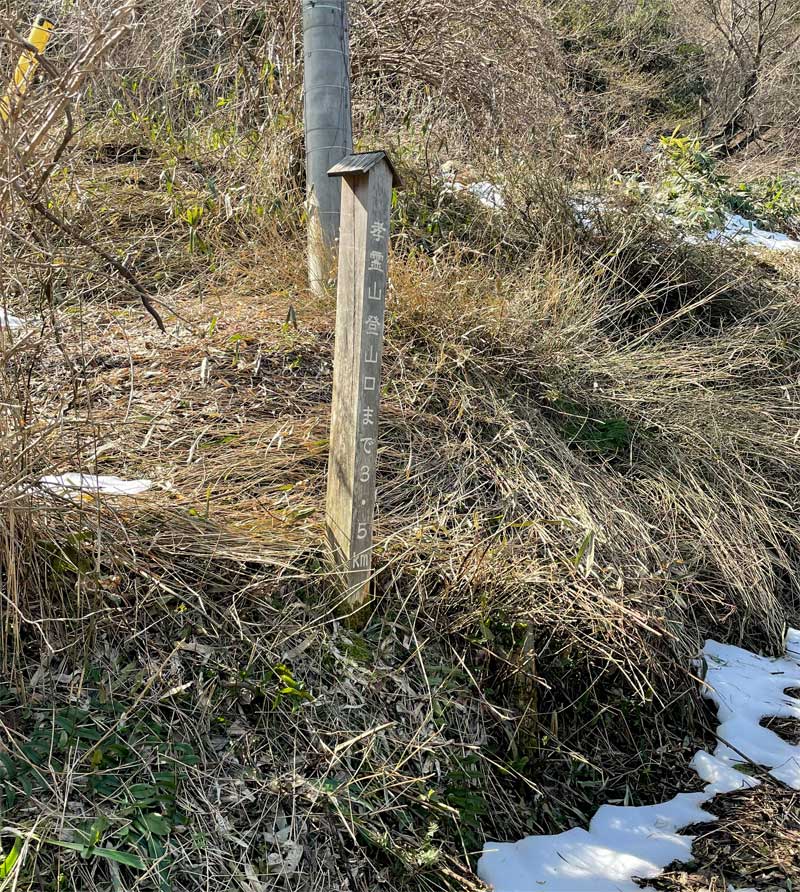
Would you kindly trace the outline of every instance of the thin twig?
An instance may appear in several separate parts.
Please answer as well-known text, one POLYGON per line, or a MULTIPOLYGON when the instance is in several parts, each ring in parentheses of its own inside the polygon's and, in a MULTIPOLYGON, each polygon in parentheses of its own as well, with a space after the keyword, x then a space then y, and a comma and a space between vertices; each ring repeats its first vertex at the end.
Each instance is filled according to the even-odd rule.
POLYGON ((30 207, 77 242, 93 251, 115 269, 121 277, 125 279, 138 294, 144 307, 154 320, 161 332, 166 331, 162 318, 151 302, 151 295, 126 266, 81 233, 77 229, 62 218, 44 206, 40 201, 27 202, 30 207))

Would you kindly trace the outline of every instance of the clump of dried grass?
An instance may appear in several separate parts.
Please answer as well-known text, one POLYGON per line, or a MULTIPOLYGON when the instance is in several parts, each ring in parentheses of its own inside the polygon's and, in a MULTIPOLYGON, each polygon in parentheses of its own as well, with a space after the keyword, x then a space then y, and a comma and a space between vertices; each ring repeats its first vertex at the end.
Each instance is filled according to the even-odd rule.
POLYGON ((664 875, 646 883, 662 892, 721 892, 746 885, 767 892, 789 888, 800 870, 800 796, 796 792, 768 779, 758 787, 718 797, 707 807, 718 819, 714 824, 688 828, 698 836, 693 846, 694 865, 667 871, 664 875))
MULTIPOLYGON (((560 817, 538 815, 543 827, 589 811, 597 795, 660 788, 662 771, 639 741, 661 714, 665 768, 684 746, 667 728, 695 715, 686 661, 707 632, 779 639, 797 533, 780 502, 797 460, 791 406, 785 395, 795 356, 795 309, 753 277, 731 282, 726 255, 668 246, 662 233, 626 223, 591 237, 565 233, 561 259, 540 248, 519 249, 520 269, 455 247, 433 257, 413 251, 394 260, 381 436, 378 532, 379 598, 375 620, 413 602, 411 627, 473 639, 466 667, 495 688, 492 735, 533 765, 560 817), (564 766, 584 764, 592 794, 576 798, 564 766), (535 661, 521 667, 516 656, 521 625, 533 632, 535 661), (588 435, 610 421, 625 421, 619 443, 588 435), (534 695, 519 711, 510 692, 520 683, 534 695), (587 744, 587 711, 601 715, 587 744)), ((167 340, 159 342, 146 317, 105 290, 83 299, 79 342, 68 312, 60 315, 69 365, 54 342, 43 348, 32 397, 42 415, 63 419, 35 470, 74 468, 153 478, 158 490, 130 505, 92 504, 47 512, 47 542, 86 538, 96 569, 68 575, 63 588, 90 588, 92 614, 116 621, 121 605, 133 605, 143 622, 148 601, 186 604, 206 630, 208 612, 276 586, 312 602, 318 622, 327 629, 335 601, 321 564, 333 307, 313 304, 303 289, 299 244, 276 231, 259 249, 225 259, 198 284, 180 284, 188 269, 165 267, 186 257, 186 232, 172 225, 158 235, 169 307, 167 340), (63 400, 73 368, 81 369, 78 399, 63 400), (289 304, 297 310, 298 330, 285 322, 289 304)), ((59 653, 85 628, 81 612, 54 617, 41 597, 40 626, 59 653)), ((138 191, 146 219, 164 198, 138 191)), ((205 239, 227 252, 227 241, 211 222, 205 239)), ((126 234, 129 216, 108 212, 126 234)), ((208 261, 189 256, 192 277, 208 261)), ((154 159, 136 166, 144 178, 154 159)), ((129 191, 116 199, 128 208, 129 191)))

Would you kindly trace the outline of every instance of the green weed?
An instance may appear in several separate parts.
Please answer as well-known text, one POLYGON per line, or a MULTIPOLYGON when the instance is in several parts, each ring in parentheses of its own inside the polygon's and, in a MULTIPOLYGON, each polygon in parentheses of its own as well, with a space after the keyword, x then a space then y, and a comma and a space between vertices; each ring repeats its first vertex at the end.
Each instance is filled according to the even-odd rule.
MULTIPOLYGON (((48 795, 53 784, 76 772, 82 777, 81 792, 89 806, 87 817, 68 821, 67 836, 51 837, 20 824, 13 828, 20 839, 27 836, 47 845, 73 851, 86 859, 97 857, 139 871, 153 863, 161 891, 171 890, 168 840, 175 828, 188 822, 178 806, 178 789, 198 760, 191 744, 171 740, 168 729, 147 717, 128 716, 122 703, 102 703, 94 696, 88 708, 65 706, 45 714, 28 710, 24 711, 33 725, 26 739, 12 750, 0 753, 0 809, 7 824, 13 820, 14 809, 48 795), (155 765, 155 770, 143 771, 143 760, 155 765)), ((9 875, 17 863, 17 842, 0 867, 0 876, 9 875)))

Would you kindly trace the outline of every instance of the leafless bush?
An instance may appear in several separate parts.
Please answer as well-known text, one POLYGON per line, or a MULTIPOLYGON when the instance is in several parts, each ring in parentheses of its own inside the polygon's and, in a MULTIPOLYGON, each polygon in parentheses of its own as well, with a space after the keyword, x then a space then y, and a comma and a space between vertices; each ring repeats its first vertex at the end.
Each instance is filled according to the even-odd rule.
POLYGON ((790 136, 800 118, 800 106, 797 99, 797 69, 800 58, 800 11, 795 3, 778 0, 703 0, 698 5, 696 27, 704 40, 709 58, 707 72, 710 102, 702 124, 703 129, 712 141, 720 143, 728 154, 739 152, 768 134, 790 136))
MULTIPOLYGON (((526 2, 442 0, 422 5, 408 0, 398 3, 357 0, 351 4, 351 52, 356 113, 368 133, 419 132, 420 128, 459 131, 464 142, 479 132, 499 145, 505 137, 544 140, 562 127, 567 107, 557 38, 543 9, 526 2)), ((271 0, 256 6, 248 0, 188 0, 167 4, 153 0, 141 0, 133 6, 131 24, 115 51, 114 68, 95 81, 84 106, 87 116, 103 118, 113 106, 137 118, 143 137, 153 128, 178 134, 197 127, 234 127, 239 131, 269 132, 271 141, 292 141, 282 160, 289 166, 297 156, 302 132, 296 128, 302 94, 300 2, 271 0)), ((55 54, 66 60, 97 23, 105 20, 107 4, 100 0, 84 0, 60 18, 55 54)))
MULTIPOLYGON (((3 474, 0 480, 0 562, 3 600, 0 606, 0 640, 4 657, 13 652, 8 642, 18 637, 20 623, 28 617, 32 596, 47 589, 32 554, 31 528, 46 512, 40 498, 34 505, 32 482, 47 466, 52 443, 59 430, 59 411, 39 416, 39 392, 32 382, 42 367, 42 356, 51 348, 66 375, 67 386, 62 394, 65 405, 75 398, 77 385, 76 369, 64 347, 54 309, 54 287, 66 267, 64 242, 86 246, 92 243, 65 219, 63 211, 50 203, 48 180, 55 174, 61 174, 74 134, 75 110, 88 79, 102 64, 127 27, 131 6, 127 2, 86 32, 68 65, 59 65, 46 58, 38 58, 40 81, 23 95, 12 93, 0 125, 0 265, 3 271, 0 295, 0 399, 3 407, 0 440, 3 474)), ((0 17, 0 29, 8 35, 4 48, 4 60, 12 64, 27 45, 13 22, 0 17)), ((33 611, 41 618, 55 607, 45 595, 33 611)), ((114 258, 109 258, 124 273, 128 271, 114 258)))
POLYGON ((375 113, 395 126, 408 116, 409 94, 432 98, 433 114, 431 125, 436 118, 454 118, 463 128, 479 130, 486 128, 496 140, 512 134, 523 138, 534 131, 540 139, 560 124, 564 113, 564 73, 556 38, 543 10, 533 3, 490 0, 468 3, 463 0, 438 0, 422 5, 412 0, 398 2, 378 1, 353 4, 353 70, 360 97, 362 114, 375 113))

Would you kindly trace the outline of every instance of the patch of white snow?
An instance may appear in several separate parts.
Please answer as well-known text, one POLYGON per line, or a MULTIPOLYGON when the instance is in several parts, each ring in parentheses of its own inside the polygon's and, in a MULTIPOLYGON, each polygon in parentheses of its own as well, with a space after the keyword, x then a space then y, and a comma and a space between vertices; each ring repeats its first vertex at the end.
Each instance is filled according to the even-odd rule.
POLYGON ((572 209, 578 223, 586 230, 593 231, 597 226, 597 218, 609 208, 608 203, 598 196, 589 194, 578 197, 574 197, 569 200, 569 204, 572 209))
POLYGON ((784 658, 775 659, 758 656, 735 646, 708 641, 704 650, 707 668, 705 696, 716 704, 720 721, 718 732, 720 742, 715 751, 715 758, 732 768, 748 759, 770 769, 770 774, 794 789, 800 790, 800 747, 790 744, 768 729, 760 726, 761 719, 772 716, 800 719, 800 701, 783 694, 786 688, 800 687, 800 663, 789 649, 784 658))
POLYGON ((62 475, 50 475, 42 477, 39 482, 43 487, 59 494, 78 495, 82 492, 93 494, 99 493, 110 495, 136 495, 151 489, 152 481, 144 479, 127 481, 115 476, 82 474, 70 472, 62 475))
POLYGON ((758 785, 759 781, 737 769, 749 760, 769 768, 772 776, 800 790, 800 746, 793 746, 759 725, 764 716, 800 717, 800 701, 784 694, 785 688, 800 687, 800 630, 788 634, 785 658, 763 658, 737 647, 708 640, 703 651, 707 668, 705 695, 716 703, 720 717, 719 742, 713 755, 703 751, 696 753, 691 765, 706 784, 702 792, 679 794, 664 804, 634 807, 600 806, 587 830, 576 828, 557 835, 530 836, 516 843, 485 843, 477 874, 497 892, 643 892, 633 877, 653 878, 674 860, 689 860, 694 837, 678 834, 679 828, 716 819, 701 807, 718 794, 758 785))
POLYGON ((499 186, 487 181, 464 183, 457 181, 455 167, 452 162, 448 162, 441 168, 441 175, 444 186, 444 191, 452 193, 466 191, 474 197, 484 206, 494 210, 502 210, 506 207, 504 197, 499 186))
MULTIPOLYGON (((679 230, 684 241, 691 244, 701 244, 705 241, 713 241, 722 245, 743 244, 757 248, 787 252, 800 250, 800 240, 793 239, 783 233, 760 228, 755 222, 737 214, 726 214, 721 228, 712 229, 706 233, 705 237, 686 232, 688 224, 678 215, 662 211, 653 211, 655 219, 668 221, 679 230)), ((569 202, 578 223, 585 229, 590 231, 596 228, 598 217, 609 210, 615 209, 613 205, 595 195, 588 194, 571 198, 569 202)))
POLYGON ((767 249, 782 251, 791 251, 800 250, 800 241, 793 239, 782 233, 763 229, 759 227, 752 221, 737 214, 730 214, 726 216, 722 229, 713 229, 707 233, 707 239, 724 243, 736 242, 767 249))
POLYGON ((505 209, 505 200, 499 187, 495 184, 485 181, 481 181, 465 185, 458 182, 453 182, 453 187, 454 191, 460 191, 465 190, 472 194, 483 206, 497 210, 505 209))
POLYGON ((699 751, 693 758, 690 765, 702 780, 706 782, 705 792, 713 795, 758 786, 758 780, 743 773, 726 762, 704 751, 699 751))
POLYGON ((6 328, 10 330, 17 330, 25 327, 29 324, 24 320, 9 313, 4 309, 0 307, 0 327, 6 328))

